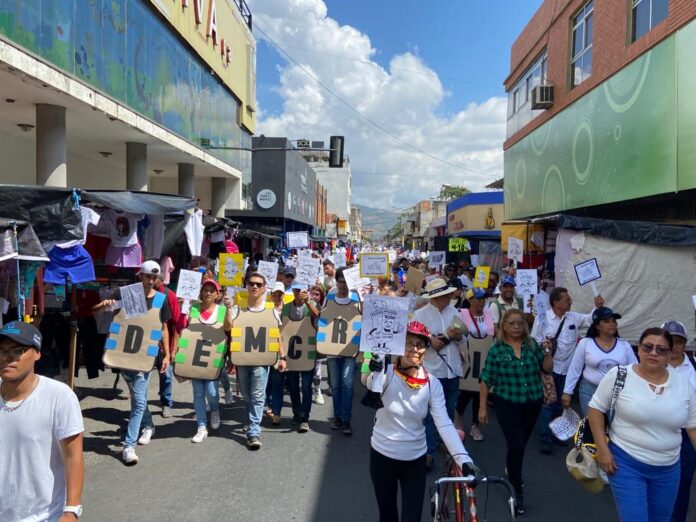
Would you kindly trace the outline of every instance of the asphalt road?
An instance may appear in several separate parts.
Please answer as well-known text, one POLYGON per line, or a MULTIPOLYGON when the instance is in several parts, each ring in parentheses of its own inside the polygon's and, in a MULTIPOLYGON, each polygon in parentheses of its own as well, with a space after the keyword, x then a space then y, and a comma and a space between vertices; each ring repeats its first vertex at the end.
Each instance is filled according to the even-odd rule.
MULTIPOLYGON (((85 522, 118 522, 130 520, 160 522, 197 521, 306 521, 319 522, 378 521, 377 510, 368 471, 372 411, 358 404, 364 388, 356 384, 352 438, 330 430, 328 419, 331 415, 330 396, 323 406, 313 405, 309 434, 299 434, 291 429, 288 396, 283 413, 287 416, 279 428, 264 419, 262 435, 263 448, 258 453, 247 450, 241 428, 243 422, 241 398, 231 406, 221 405, 222 426, 202 443, 193 445, 190 441, 196 430, 190 383, 174 383, 174 416, 166 420, 161 417, 155 375, 150 384, 150 406, 157 428, 150 445, 137 447, 140 463, 127 468, 120 459, 120 433, 127 422, 129 407, 128 393, 122 379, 119 384, 120 394, 112 391, 114 376, 108 372, 89 382, 84 376, 77 380, 86 427, 85 449, 86 479, 83 501, 85 522)), ((525 462, 527 513, 523 521, 609 522, 617 520, 609 488, 597 496, 586 492, 566 472, 564 461, 567 450, 556 447, 552 456, 541 455, 535 436, 529 444, 525 462)), ((484 442, 465 441, 469 451, 490 475, 501 475, 504 469, 505 445, 496 422, 492 417, 484 442)), ((503 491, 491 488, 487 517, 489 521, 508 521, 503 491)), ((486 487, 477 489, 480 520, 485 520, 486 487)), ((436 477, 445 457, 438 454, 435 471, 428 476, 429 485, 436 477)), ((429 505, 426 501, 422 520, 429 520, 429 505)))

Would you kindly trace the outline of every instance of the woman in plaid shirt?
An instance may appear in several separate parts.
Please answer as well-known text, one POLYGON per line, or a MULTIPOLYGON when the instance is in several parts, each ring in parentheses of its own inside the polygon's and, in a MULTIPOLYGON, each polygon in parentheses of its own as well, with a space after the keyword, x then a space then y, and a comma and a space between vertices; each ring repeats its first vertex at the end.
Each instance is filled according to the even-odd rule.
POLYGON ((506 468, 508 476, 516 492, 518 514, 524 514, 524 496, 522 476, 522 465, 526 446, 540 412, 542 404, 543 394, 540 371, 551 373, 553 365, 550 345, 545 341, 543 350, 530 335, 522 310, 510 309, 503 314, 497 342, 490 349, 480 378, 481 382, 479 422, 483 425, 488 424, 488 412, 487 407, 489 390, 494 388, 496 404, 496 415, 506 440, 507 446, 506 468))

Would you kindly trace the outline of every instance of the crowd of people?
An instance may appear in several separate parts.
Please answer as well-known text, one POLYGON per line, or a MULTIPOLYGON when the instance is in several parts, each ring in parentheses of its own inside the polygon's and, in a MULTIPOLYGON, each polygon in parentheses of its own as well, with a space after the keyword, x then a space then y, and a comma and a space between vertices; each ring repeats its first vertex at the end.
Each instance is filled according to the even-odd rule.
MULTIPOLYGON (((123 439, 122 460, 130 466, 140 462, 135 447, 151 443, 156 429, 147 401, 150 377, 159 374, 162 417, 171 416, 173 371, 182 332, 199 325, 226 333, 228 345, 235 329, 254 321, 280 328, 286 322, 310 319, 316 329, 328 305, 360 309, 365 292, 405 298, 408 268, 421 269, 427 276, 418 296, 413 296, 403 356, 387 358, 372 356, 359 381, 379 397, 372 435, 369 468, 381 521, 420 521, 427 472, 432 469, 436 450, 444 447, 466 476, 480 473, 461 441, 468 431, 467 445, 485 440, 487 423, 495 417, 507 445, 505 474, 515 490, 517 514, 525 514, 524 455, 536 427, 542 454, 552 454, 555 446, 569 447, 554 436, 548 424, 571 406, 576 393, 582 415, 587 415, 597 447, 597 461, 611 487, 621 520, 685 522, 696 459, 696 363, 684 350, 687 340, 686 327, 675 320, 645 330, 638 343, 637 356, 631 344, 619 337, 618 321, 622 318, 597 295, 588 314, 572 311, 573 301, 567 289, 556 287, 546 294, 542 276, 538 299, 549 298, 545 312, 538 314, 516 295, 515 269, 490 274, 486 288, 475 287, 473 266, 449 264, 434 272, 420 261, 402 257, 392 265, 392 276, 379 279, 360 292, 349 287, 344 267, 336 268, 334 257, 316 252, 324 271, 314 285, 297 284, 295 266, 281 266, 273 287, 252 261, 244 277, 246 302, 239 304, 219 285, 213 264, 203 261, 191 267, 203 273, 198 301, 188 308, 163 284, 161 267, 154 261, 145 261, 138 272, 148 310, 159 308, 160 351, 153 371, 120 371, 130 391, 131 408, 123 439), (476 346, 487 348, 480 376, 470 376, 476 346), (383 384, 376 392, 373 385, 379 375, 383 384), (621 374, 621 388, 616 398, 616 383, 621 374), (470 404, 472 409, 469 423, 465 412, 470 404), (401 488, 401 510, 396 503, 401 488)), ((34 364, 40 358, 41 334, 31 323, 11 322, 0 331, 0 476, 9 477, 10 494, 0 496, 0 520, 76 520, 82 513, 80 502, 84 472, 82 453, 83 422, 77 398, 68 387, 34 373, 34 364), (23 435, 28 425, 38 438, 29 442, 23 435)), ((225 352, 226 364, 216 379, 190 379, 195 420, 191 441, 199 445, 220 425, 220 386, 228 403, 234 401, 229 377, 235 377, 244 403, 246 446, 255 452, 262 447, 262 421, 265 415, 276 425, 283 423, 283 396, 289 394, 293 425, 298 433, 310 432, 312 405, 326 401, 319 385, 326 371, 332 405, 331 429, 351 437, 357 362, 355 355, 329 355, 303 371, 288 371, 288 347, 280 342, 274 364, 234 364, 232 352, 225 352)), ((109 310, 122 298, 118 293, 94 306, 94 314, 109 310)))

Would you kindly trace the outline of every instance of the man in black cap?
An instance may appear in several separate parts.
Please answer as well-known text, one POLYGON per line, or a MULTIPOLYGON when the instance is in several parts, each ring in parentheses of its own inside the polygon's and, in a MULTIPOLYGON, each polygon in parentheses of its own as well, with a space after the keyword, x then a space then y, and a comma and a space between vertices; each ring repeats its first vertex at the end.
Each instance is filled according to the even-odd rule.
POLYGON ((83 445, 84 424, 77 398, 66 384, 34 374, 34 366, 41 356, 41 333, 35 326, 18 321, 7 323, 0 331, 0 477, 2 477, 4 494, 0 495, 0 520, 56 520, 60 522, 76 521, 82 513, 81 498, 84 474, 83 445))

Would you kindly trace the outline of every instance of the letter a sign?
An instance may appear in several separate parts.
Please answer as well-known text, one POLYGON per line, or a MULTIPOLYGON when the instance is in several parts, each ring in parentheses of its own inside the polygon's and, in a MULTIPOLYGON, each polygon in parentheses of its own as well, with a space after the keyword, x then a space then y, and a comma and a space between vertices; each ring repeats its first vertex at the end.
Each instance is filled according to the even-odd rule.
POLYGON ((318 330, 316 338, 318 352, 326 355, 355 356, 359 350, 362 316, 356 301, 346 305, 339 305, 331 295, 326 307, 318 320, 318 330))

